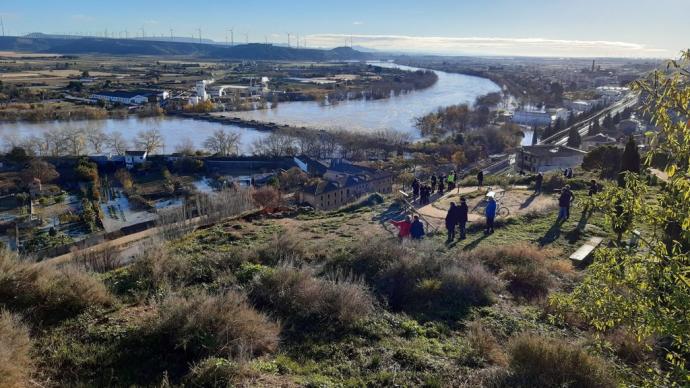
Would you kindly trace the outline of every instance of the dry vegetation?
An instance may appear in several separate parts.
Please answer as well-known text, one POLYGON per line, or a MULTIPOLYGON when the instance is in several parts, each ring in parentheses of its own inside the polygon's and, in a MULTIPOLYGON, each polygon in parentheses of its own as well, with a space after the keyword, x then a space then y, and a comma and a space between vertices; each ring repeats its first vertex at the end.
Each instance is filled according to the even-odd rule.
POLYGON ((0 312, 0 386, 7 387, 23 387, 30 386, 29 381, 32 370, 32 362, 30 358, 31 342, 28 329, 20 320, 18 316, 12 314, 2 309, 0 312))

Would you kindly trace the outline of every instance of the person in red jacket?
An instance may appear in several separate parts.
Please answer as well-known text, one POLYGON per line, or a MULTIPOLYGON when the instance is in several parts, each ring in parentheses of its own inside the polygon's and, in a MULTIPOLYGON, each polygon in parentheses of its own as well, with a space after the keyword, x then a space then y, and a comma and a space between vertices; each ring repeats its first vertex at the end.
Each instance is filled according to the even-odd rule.
POLYGON ((400 239, 409 238, 410 236, 410 232, 411 226, 412 224, 409 216, 406 216, 404 220, 400 221, 391 221, 391 222, 399 231, 398 236, 400 239))

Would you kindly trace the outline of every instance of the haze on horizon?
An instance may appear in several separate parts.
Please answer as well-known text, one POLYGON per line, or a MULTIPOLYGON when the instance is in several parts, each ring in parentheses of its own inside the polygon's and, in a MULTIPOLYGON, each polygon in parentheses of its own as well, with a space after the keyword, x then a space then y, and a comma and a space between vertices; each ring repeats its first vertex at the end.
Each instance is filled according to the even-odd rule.
POLYGON ((201 37, 223 42, 230 37, 232 28, 235 43, 253 42, 286 44, 288 31, 294 46, 298 35, 301 46, 328 48, 352 44, 356 47, 393 52, 421 54, 586 57, 673 57, 690 45, 686 18, 690 11, 690 0, 591 0, 567 1, 561 0, 521 2, 506 0, 468 1, 464 0, 435 0, 428 2, 402 0, 391 4, 359 0, 344 2, 305 0, 297 4, 274 0, 253 3, 234 1, 202 0, 174 4, 158 0, 143 2, 129 0, 107 3, 79 0, 60 2, 44 0, 3 0, 0 10, 6 35, 22 35, 33 32, 103 36, 107 30, 109 36, 160 36, 201 37))

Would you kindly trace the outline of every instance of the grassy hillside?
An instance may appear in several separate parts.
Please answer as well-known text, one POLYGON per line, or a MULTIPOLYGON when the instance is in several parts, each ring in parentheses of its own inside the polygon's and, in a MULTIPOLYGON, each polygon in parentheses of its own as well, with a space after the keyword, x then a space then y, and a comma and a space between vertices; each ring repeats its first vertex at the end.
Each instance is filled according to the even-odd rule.
POLYGON ((572 290, 583 274, 566 259, 589 235, 609 237, 602 215, 574 210, 573 218, 560 226, 550 208, 501 221, 495 234, 485 237, 478 222, 471 225, 468 239, 446 246, 443 233, 430 234, 425 241, 400 243, 388 221, 402 210, 392 197, 382 202, 331 213, 305 213, 283 218, 256 216, 226 222, 194 232, 176 240, 152 244, 128 266, 98 275, 80 269, 55 269, 19 263, 5 255, 0 283, 0 297, 6 310, 0 324, 13 328, 0 335, 0 342, 16 347, 15 362, 9 374, 19 381, 29 377, 49 385, 125 386, 167 384, 193 386, 548 386, 611 387, 620 382, 638 382, 638 372, 655 362, 636 340, 623 331, 595 337, 576 315, 557 320, 547 298, 553 292, 572 290))

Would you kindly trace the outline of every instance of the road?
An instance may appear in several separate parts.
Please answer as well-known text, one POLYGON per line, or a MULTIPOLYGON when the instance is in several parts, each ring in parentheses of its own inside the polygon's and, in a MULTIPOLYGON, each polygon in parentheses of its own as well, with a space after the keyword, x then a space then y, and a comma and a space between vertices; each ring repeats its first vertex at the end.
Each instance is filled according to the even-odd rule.
POLYGON ((604 109, 592 117, 588 118, 549 137, 540 141, 540 144, 548 144, 565 145, 567 142, 569 132, 572 127, 576 127, 580 135, 586 135, 588 131, 590 123, 594 120, 602 120, 607 114, 611 114, 613 116, 618 113, 622 113, 627 108, 633 107, 638 101, 638 97, 637 93, 629 93, 626 97, 614 104, 604 109))

